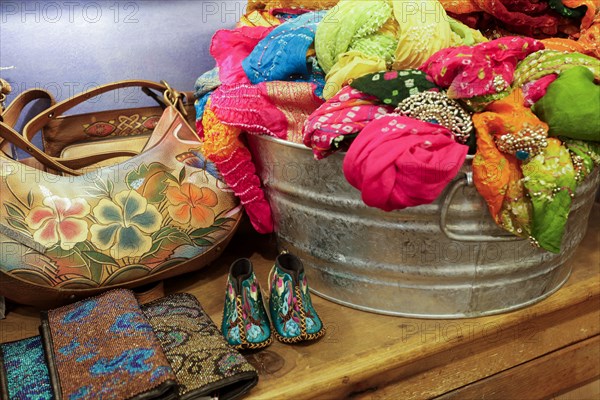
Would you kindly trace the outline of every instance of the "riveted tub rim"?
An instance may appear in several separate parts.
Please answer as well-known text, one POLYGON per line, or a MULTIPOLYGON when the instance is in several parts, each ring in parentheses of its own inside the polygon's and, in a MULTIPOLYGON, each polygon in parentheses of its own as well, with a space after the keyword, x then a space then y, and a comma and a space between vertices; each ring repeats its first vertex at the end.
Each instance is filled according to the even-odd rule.
MULTIPOLYGON (((282 139, 271 136, 259 134, 249 134, 248 137, 257 138, 255 139, 269 141, 280 145, 285 146, 307 152, 307 153, 311 153, 313 151, 309 148, 302 144, 292 142, 282 139)), ((330 156, 343 155, 345 154, 345 151, 339 151, 330 156)), ((472 161, 475 155, 467 155, 466 158, 467 161, 472 161)))

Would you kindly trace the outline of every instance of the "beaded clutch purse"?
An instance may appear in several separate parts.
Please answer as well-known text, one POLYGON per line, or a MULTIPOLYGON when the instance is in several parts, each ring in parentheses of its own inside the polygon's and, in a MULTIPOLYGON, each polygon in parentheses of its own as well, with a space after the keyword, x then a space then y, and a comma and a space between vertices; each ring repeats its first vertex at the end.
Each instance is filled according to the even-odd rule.
POLYGON ((0 400, 19 399, 26 399, 49 400, 53 399, 52 391, 49 373, 45 360, 41 337, 38 336, 21 340, 0 345, 0 400))
POLYGON ((204 311, 195 297, 190 294, 182 293, 168 296, 142 306, 143 311, 160 342, 164 352, 175 373, 179 386, 179 395, 182 400, 198 399, 217 395, 220 400, 234 399, 246 393, 259 381, 257 372, 238 351, 229 346, 222 336, 218 328, 204 311))
POLYGON ((47 312, 42 314, 41 330, 55 399, 87 399, 98 398, 147 400, 176 398, 176 378, 148 321, 144 316, 132 292, 120 289, 108 292, 100 296, 47 312))

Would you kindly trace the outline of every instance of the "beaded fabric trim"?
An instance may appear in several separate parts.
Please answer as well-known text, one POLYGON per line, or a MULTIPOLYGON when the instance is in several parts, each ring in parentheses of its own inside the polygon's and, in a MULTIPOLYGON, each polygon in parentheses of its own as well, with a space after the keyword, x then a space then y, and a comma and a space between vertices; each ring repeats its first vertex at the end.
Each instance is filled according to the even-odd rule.
POLYGON ((116 399, 169 399, 175 395, 175 376, 148 321, 143 314, 132 292, 120 289, 108 292, 103 295, 43 313, 41 330, 56 400, 67 399, 71 400, 107 398, 116 399))
POLYGON ((0 347, 0 397, 2 400, 15 399, 25 399, 48 400, 53 399, 52 390, 50 380, 49 372, 45 362, 44 352, 40 336, 30 338, 3 344, 0 347))
POLYGON ((540 126, 538 127, 526 127, 515 133, 507 133, 495 138, 495 142, 497 146, 498 150, 505 153, 515 155, 518 159, 523 161, 539 154, 548 146, 547 135, 547 131, 544 127, 540 126))
POLYGON ((258 383, 258 375, 256 371, 239 352, 230 347, 222 336, 220 331, 203 309, 197 299, 191 294, 182 293, 169 296, 141 306, 143 311, 153 328, 176 375, 179 385, 179 396, 184 400, 194 399, 215 394, 221 399, 234 399, 244 394, 258 383))
POLYGON ((426 91, 410 96, 401 102, 396 110, 401 115, 427 122, 439 124, 447 128, 453 132, 456 141, 462 144, 466 144, 473 130, 473 124, 470 115, 455 101, 451 99, 444 93, 430 91, 426 91))

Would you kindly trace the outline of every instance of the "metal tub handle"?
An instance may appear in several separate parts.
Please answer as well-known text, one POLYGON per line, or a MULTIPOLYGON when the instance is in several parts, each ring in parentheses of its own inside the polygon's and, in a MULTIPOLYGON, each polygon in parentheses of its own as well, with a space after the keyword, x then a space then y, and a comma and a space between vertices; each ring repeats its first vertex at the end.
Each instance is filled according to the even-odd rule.
POLYGON ((449 209, 458 190, 459 190, 466 186, 473 186, 473 177, 472 172, 466 172, 462 178, 452 183, 450 188, 443 201, 441 206, 440 221, 440 229, 449 239, 457 241, 470 242, 505 242, 525 240, 517 236, 511 234, 501 235, 480 235, 460 234, 450 231, 447 225, 447 220, 449 209))

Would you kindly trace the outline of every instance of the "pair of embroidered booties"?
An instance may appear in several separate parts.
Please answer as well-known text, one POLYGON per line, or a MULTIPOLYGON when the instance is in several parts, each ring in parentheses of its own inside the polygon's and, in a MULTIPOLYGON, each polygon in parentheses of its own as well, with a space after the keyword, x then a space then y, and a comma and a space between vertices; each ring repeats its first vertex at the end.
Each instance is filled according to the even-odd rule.
MULTIPOLYGON (((288 253, 282 253, 277 258, 269 276, 269 313, 272 324, 275 329, 274 336, 283 343, 294 343, 307 340, 314 340, 324 335, 325 331, 323 324, 313 307, 302 263, 296 256, 288 253)), ((259 349, 272 344, 271 326, 263 301, 262 293, 250 260, 243 258, 232 263, 229 271, 221 330, 228 343, 238 349, 259 349)))

